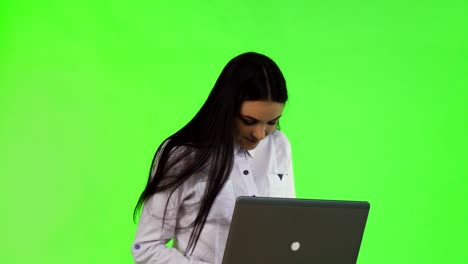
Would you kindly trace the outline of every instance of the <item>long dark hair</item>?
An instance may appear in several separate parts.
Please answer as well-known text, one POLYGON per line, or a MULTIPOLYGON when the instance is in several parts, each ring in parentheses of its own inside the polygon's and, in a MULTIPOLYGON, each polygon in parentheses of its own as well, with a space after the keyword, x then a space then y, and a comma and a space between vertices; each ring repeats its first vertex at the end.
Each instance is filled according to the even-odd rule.
MULTIPOLYGON (((279 68, 273 60, 266 56, 255 52, 248 52, 235 57, 225 66, 203 106, 190 122, 174 134, 169 137, 159 146, 153 159, 147 184, 136 205, 133 216, 135 221, 145 201, 155 193, 170 190, 170 195, 191 176, 202 170, 208 171, 207 186, 200 205, 200 209, 193 223, 193 228, 185 254, 195 249, 197 242, 213 203, 215 199, 229 177, 233 166, 234 150, 234 128, 235 120, 239 115, 242 102, 249 100, 267 100, 285 104, 288 98, 285 80, 279 68), (183 161, 183 168, 172 169, 183 161), (174 153, 178 153, 174 158, 174 153), (157 163, 155 171, 153 169, 157 163)), ((167 201, 163 218, 163 226, 167 207, 167 201)))

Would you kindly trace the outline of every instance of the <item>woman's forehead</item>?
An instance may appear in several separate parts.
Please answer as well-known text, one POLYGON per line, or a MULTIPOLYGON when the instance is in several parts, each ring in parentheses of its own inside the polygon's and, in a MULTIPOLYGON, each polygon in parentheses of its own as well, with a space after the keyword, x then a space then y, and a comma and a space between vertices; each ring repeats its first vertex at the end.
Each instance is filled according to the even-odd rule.
POLYGON ((281 115, 284 107, 284 103, 280 103, 271 101, 244 101, 241 106, 240 115, 246 116, 254 118, 258 120, 264 120, 266 121, 274 119, 281 115))

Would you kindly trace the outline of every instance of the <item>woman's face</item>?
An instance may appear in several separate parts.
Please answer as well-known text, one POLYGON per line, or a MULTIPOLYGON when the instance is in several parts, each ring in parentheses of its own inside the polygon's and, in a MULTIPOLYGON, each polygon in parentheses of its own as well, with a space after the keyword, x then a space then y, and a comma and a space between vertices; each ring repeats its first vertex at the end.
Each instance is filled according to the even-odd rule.
POLYGON ((235 140, 244 150, 251 150, 255 148, 261 140, 262 140, 270 133, 274 130, 284 108, 284 104, 270 101, 244 101, 241 106, 240 113, 235 122, 235 140))

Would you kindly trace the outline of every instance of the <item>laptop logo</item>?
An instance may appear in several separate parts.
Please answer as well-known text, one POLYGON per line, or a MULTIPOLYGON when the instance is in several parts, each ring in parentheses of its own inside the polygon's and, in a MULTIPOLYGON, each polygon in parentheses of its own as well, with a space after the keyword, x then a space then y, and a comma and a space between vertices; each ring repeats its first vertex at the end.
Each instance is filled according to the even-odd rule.
POLYGON ((298 251, 300 248, 300 243, 296 241, 297 242, 293 242, 291 245, 291 250, 294 251, 298 251))

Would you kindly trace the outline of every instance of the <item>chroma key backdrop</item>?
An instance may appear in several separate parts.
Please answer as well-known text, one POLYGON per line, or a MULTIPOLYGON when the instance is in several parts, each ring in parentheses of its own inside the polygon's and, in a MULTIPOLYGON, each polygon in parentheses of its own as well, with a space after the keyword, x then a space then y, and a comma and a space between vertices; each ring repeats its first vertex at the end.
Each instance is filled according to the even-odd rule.
POLYGON ((308 198, 370 201, 371 207, 358 264, 468 263, 467 220, 468 135, 467 6, 464 0, 404 1, 295 1, 127 1, 53 1, 2 0, 0 4, 0 145, 1 263, 72 264, 102 263, 133 264, 130 250, 136 227, 132 220, 132 211, 146 182, 151 159, 159 143, 189 121, 202 105, 223 67, 233 57, 248 50, 265 53, 276 61, 286 76, 290 97, 280 124, 292 145, 297 197, 308 198))

